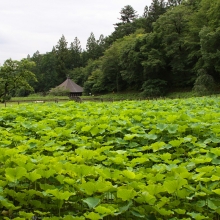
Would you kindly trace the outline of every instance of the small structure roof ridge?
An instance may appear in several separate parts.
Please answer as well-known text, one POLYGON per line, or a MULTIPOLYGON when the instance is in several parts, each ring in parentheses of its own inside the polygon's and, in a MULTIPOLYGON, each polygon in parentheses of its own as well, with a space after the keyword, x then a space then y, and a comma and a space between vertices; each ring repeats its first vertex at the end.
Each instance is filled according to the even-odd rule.
POLYGON ((83 88, 82 87, 78 85, 74 82, 68 77, 67 78, 63 83, 62 83, 57 87, 62 87, 70 91, 71 92, 76 93, 80 92, 78 93, 81 93, 83 92, 83 88))

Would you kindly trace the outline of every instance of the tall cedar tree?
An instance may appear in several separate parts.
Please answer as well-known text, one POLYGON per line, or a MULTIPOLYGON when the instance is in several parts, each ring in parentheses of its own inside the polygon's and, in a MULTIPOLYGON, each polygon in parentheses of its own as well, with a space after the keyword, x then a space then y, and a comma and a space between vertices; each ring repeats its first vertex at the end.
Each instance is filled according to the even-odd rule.
POLYGON ((78 38, 76 36, 73 42, 71 42, 70 47, 70 55, 69 55, 70 57, 71 69, 73 69, 81 66, 82 65, 81 56, 82 51, 81 44, 78 38))
POLYGON ((69 60, 69 55, 68 46, 67 48, 68 43, 65 38, 63 34, 62 36, 59 40, 56 46, 55 47, 56 56, 57 62, 56 68, 58 75, 58 79, 59 83, 60 83, 66 79, 68 75, 68 68, 70 67, 69 60))

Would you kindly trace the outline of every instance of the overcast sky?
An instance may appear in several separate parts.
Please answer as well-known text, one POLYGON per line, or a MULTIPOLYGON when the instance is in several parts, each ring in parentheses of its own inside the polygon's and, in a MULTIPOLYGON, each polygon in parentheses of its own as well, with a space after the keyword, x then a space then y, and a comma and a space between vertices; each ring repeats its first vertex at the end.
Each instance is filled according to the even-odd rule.
POLYGON ((42 54, 51 51, 53 46, 55 46, 62 35, 64 35, 68 43, 72 42, 76 36, 80 40, 82 48, 85 49, 87 40, 91 33, 93 32, 97 40, 101 34, 108 37, 114 30, 114 26, 113 24, 118 22, 120 17, 120 10, 126 5, 131 5, 141 17, 143 14, 145 6, 151 4, 151 0, 111 0, 107 1, 101 0, 0 0, 0 65, 3 65, 4 61, 10 58, 14 60, 18 60, 27 57, 28 53, 31 57, 37 50, 42 54))

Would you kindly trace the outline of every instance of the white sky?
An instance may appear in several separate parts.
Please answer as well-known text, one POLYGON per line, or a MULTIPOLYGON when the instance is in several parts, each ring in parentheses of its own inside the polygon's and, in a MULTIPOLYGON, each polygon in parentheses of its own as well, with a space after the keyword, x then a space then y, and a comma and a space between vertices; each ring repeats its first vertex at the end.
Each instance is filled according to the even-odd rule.
POLYGON ((151 4, 151 0, 110 0, 106 1, 102 0, 0 0, 0 67, 4 62, 5 60, 11 58, 14 60, 19 60, 27 57, 28 53, 31 57, 37 50, 42 54, 51 51, 53 46, 55 46, 63 34, 69 44, 74 41, 75 36, 80 40, 82 48, 85 49, 87 40, 92 31, 93 32, 97 40, 101 34, 108 37, 114 30, 114 26, 113 24, 118 22, 120 17, 120 10, 127 5, 131 5, 137 12, 140 16, 143 15, 144 7, 151 4))

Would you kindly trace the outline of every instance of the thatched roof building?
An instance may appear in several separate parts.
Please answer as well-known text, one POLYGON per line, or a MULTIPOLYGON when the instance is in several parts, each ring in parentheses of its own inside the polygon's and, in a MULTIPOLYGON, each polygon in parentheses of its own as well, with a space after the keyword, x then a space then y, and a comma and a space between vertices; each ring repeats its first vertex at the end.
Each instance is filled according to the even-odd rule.
POLYGON ((67 78, 63 83, 56 87, 64 88, 62 89, 69 90, 70 92, 70 97, 75 96, 81 96, 83 91, 83 88, 82 87, 78 85, 69 78, 67 78))

